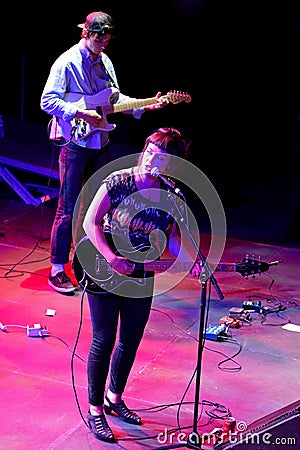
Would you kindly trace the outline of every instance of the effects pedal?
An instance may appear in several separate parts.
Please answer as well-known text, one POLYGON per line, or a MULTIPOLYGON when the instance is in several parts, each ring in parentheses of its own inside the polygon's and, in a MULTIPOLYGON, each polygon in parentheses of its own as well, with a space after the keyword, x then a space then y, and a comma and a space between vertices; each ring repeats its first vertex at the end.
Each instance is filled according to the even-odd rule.
POLYGON ((234 316, 235 315, 239 316, 240 315, 244 313, 244 309, 243 308, 235 307, 231 307, 229 310, 230 317, 234 316))
POLYGON ((229 317, 232 318, 249 323, 252 319, 251 318, 250 311, 248 310, 244 310, 243 308, 233 307, 229 309, 229 317))
POLYGON ((245 311, 257 312, 261 312, 262 310, 262 308, 261 301, 244 301, 242 306, 245 311))
POLYGON ((212 326, 207 328, 204 335, 205 339, 217 341, 218 340, 220 340, 226 329, 226 325, 225 324, 221 324, 221 325, 212 326))
POLYGON ((225 324, 227 327, 236 328, 240 327, 240 321, 237 319, 232 317, 224 316, 220 319, 220 325, 225 324))

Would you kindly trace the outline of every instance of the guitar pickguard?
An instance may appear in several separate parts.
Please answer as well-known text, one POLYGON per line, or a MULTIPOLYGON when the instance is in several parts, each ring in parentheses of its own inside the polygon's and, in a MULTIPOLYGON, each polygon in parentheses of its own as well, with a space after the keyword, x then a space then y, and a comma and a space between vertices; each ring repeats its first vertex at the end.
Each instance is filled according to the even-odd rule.
POLYGON ((88 109, 99 110, 99 112, 102 117, 101 123, 99 127, 93 127, 82 119, 75 118, 69 122, 61 121, 60 123, 63 135, 66 140, 71 140, 77 142, 87 139, 96 131, 113 131, 117 125, 108 123, 106 117, 105 106, 109 107, 118 100, 119 94, 118 89, 112 87, 103 90, 93 95, 86 95, 75 93, 67 93, 64 100, 75 105, 80 109, 88 109))
POLYGON ((76 247, 72 263, 75 276, 81 287, 85 288, 87 292, 101 294, 107 294, 107 292, 115 293, 126 296, 134 295, 137 287, 146 288, 147 280, 143 263, 135 262, 135 269, 133 273, 127 276, 119 274, 110 266, 102 255, 96 250, 94 246, 87 237, 84 237, 76 247))

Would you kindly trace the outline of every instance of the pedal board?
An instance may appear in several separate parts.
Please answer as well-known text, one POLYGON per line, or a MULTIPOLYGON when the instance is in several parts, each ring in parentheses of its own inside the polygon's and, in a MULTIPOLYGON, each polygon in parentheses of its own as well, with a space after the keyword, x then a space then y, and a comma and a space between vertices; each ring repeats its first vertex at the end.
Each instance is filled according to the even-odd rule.
POLYGON ((216 341, 221 339, 221 336, 224 332, 226 328, 226 326, 225 324, 221 324, 221 325, 212 326, 207 328, 204 335, 205 339, 212 340, 216 341))

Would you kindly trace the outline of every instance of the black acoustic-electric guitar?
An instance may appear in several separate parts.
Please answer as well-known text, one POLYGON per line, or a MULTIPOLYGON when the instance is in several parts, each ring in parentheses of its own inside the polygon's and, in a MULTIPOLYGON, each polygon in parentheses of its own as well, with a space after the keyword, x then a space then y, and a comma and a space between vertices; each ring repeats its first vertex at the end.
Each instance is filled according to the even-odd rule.
MULTIPOLYGON (((115 292, 127 283, 132 283, 140 286, 144 286, 146 282, 145 272, 149 271, 154 272, 164 272, 173 273, 185 272, 188 274, 191 268, 191 262, 179 262, 172 259, 163 259, 137 262, 132 258, 135 265, 135 271, 129 276, 124 276, 115 271, 87 237, 84 237, 77 245, 75 249, 72 263, 75 277, 80 286, 88 292, 93 293, 100 293, 115 292)), ((246 278, 268 271, 271 266, 277 265, 282 261, 274 261, 269 263, 262 261, 260 258, 254 259, 247 256, 237 263, 219 263, 216 265, 210 264, 212 271, 231 272, 237 272, 246 278)), ((137 249, 138 253, 144 249, 137 249)), ((130 259, 130 255, 124 255, 130 259)), ((146 252, 147 256, 150 252, 146 252)))

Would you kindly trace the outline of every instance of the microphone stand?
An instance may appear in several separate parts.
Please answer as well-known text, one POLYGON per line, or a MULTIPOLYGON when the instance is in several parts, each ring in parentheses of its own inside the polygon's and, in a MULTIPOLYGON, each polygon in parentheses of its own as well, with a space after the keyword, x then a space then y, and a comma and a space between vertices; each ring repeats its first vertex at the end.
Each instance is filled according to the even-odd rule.
MULTIPOLYGON (((205 322, 204 322, 207 299, 207 283, 209 279, 214 287, 220 300, 225 298, 206 260, 184 218, 169 188, 168 187, 169 194, 180 216, 180 222, 183 223, 193 244, 194 245, 201 260, 204 271, 199 276, 199 280, 201 284, 201 297, 199 315, 198 349, 197 355, 196 378, 193 418, 193 426, 192 431, 189 435, 186 443, 171 445, 169 446, 157 447, 157 449, 169 449, 182 448, 201 449, 201 439, 198 433, 197 428, 199 405, 200 391, 200 387, 202 364, 203 348, 204 328, 205 322)), ((185 198, 179 189, 174 189, 175 192, 184 199, 184 203, 186 204, 185 198)))

